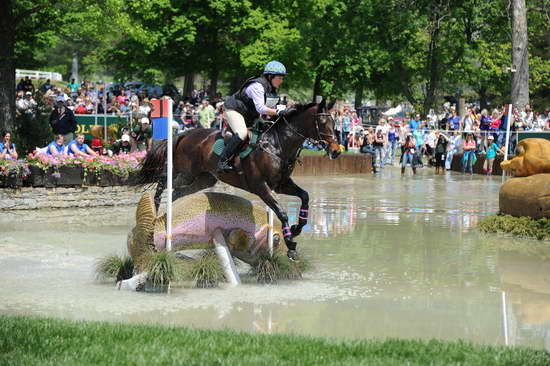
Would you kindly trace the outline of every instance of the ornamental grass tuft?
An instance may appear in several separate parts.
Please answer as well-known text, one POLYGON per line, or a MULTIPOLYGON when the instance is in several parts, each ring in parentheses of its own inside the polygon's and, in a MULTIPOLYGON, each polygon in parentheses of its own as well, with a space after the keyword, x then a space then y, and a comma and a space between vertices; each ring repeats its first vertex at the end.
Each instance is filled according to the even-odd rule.
POLYGON ((128 279, 132 277, 134 270, 134 265, 132 259, 129 255, 119 256, 113 254, 100 259, 96 262, 95 269, 97 278, 105 280, 110 279, 115 279, 117 283, 119 281, 128 279))
POLYGON ((226 279, 218 258, 213 250, 204 250, 196 260, 190 261, 189 266, 189 277, 195 281, 195 286, 198 288, 211 288, 218 287, 220 282, 226 279))
POLYGON ((184 274, 181 261, 177 259, 174 253, 163 250, 152 254, 146 261, 144 267, 144 271, 148 273, 148 282, 150 282, 153 287, 160 287, 165 286, 171 283, 183 280, 184 274))
POLYGON ((310 263, 302 256, 299 261, 291 261, 281 250, 275 250, 272 255, 268 253, 265 253, 261 255, 256 265, 252 267, 251 274, 256 277, 259 283, 275 283, 279 280, 297 280, 302 279, 302 274, 310 268, 310 263))

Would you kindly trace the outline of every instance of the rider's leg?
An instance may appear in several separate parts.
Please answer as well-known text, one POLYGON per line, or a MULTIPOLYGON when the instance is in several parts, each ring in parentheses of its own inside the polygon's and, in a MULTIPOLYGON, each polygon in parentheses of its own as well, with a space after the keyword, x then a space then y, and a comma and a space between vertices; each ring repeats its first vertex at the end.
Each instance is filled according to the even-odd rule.
POLYGON ((247 134, 247 130, 245 120, 241 114, 233 110, 227 110, 226 113, 227 121, 233 132, 233 135, 227 143, 220 157, 220 160, 218 164, 218 171, 230 170, 233 168, 231 164, 232 159, 245 139, 247 134))

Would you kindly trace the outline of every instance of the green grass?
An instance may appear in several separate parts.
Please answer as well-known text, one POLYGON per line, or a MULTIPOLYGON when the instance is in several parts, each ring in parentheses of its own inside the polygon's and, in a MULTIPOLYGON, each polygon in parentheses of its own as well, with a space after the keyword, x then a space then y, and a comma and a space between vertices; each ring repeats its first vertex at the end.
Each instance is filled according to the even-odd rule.
POLYGON ((478 225, 480 231, 492 233, 508 233, 520 237, 532 238, 540 240, 545 240, 550 239, 550 218, 533 219, 529 217, 514 217, 510 215, 491 215, 481 219, 478 225))
POLYGON ((219 331, 195 330, 182 328, 89 322, 74 322, 59 320, 0 316, 0 365, 193 365, 419 365, 528 365, 533 366, 550 364, 550 354, 544 351, 520 347, 480 346, 461 341, 455 342, 403 340, 369 341, 338 341, 289 335, 254 335, 227 330, 219 331))

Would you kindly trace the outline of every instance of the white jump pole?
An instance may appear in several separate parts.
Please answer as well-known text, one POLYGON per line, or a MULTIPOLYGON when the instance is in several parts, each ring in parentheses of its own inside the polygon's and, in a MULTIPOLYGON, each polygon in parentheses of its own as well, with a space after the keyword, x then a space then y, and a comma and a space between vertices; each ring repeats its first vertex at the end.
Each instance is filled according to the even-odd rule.
POLYGON ((268 217, 268 243, 269 253, 272 257, 273 253, 273 237, 274 229, 273 231, 274 214, 272 210, 268 207, 266 205, 266 209, 268 217))
POLYGON ((238 273, 234 262, 224 238, 224 237, 220 229, 216 229, 213 234, 213 239, 215 251, 226 278, 230 285, 238 285, 241 283, 239 274, 238 273))
MULTIPOLYGON (((505 148, 504 157, 504 161, 508 160, 509 139, 510 131, 512 120, 512 105, 510 102, 509 106, 507 119, 506 134, 505 148)), ((505 175, 505 171, 503 169, 502 174, 503 179, 505 175)))
MULTIPOLYGON (((167 134, 167 201, 166 216, 167 220, 166 227, 166 250, 171 252, 172 246, 172 180, 173 157, 172 148, 172 143, 173 137, 172 130, 173 110, 172 112, 173 102, 169 97, 168 102, 167 134)), ((161 99, 161 103, 163 102, 161 99)))
POLYGON ((505 345, 509 346, 508 329, 507 306, 506 301, 506 295, 504 291, 501 292, 502 304, 503 325, 504 331, 505 345))

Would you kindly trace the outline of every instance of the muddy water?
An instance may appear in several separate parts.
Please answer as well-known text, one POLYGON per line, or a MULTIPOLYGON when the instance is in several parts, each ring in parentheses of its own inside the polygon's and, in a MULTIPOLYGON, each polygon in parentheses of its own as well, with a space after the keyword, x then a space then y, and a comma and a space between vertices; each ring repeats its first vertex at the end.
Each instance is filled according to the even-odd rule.
MULTIPOLYGON (((299 241, 299 250, 313 262, 314 268, 303 281, 279 284, 275 286, 245 285, 237 288, 205 290, 176 288, 170 295, 118 292, 111 283, 94 281, 93 267, 96 259, 111 253, 125 253, 125 236, 133 223, 134 207, 21 212, 3 212, 0 216, 0 314, 30 314, 64 318, 165 324, 207 328, 227 328, 264 333, 286 332, 340 338, 384 338, 389 337, 456 340, 460 338, 487 344, 521 344, 538 348, 550 348, 550 264, 540 252, 535 255, 503 250, 503 244, 517 245, 518 239, 485 237, 474 228, 481 217, 497 211, 500 179, 452 174, 436 177, 426 170, 416 177, 401 177, 396 169, 389 168, 380 176, 297 178, 298 183, 309 191, 311 198, 311 219, 299 241)), ((292 218, 296 218, 299 202, 291 198, 281 197, 292 218)), ((519 240, 527 248, 537 243, 526 240, 519 240)))

